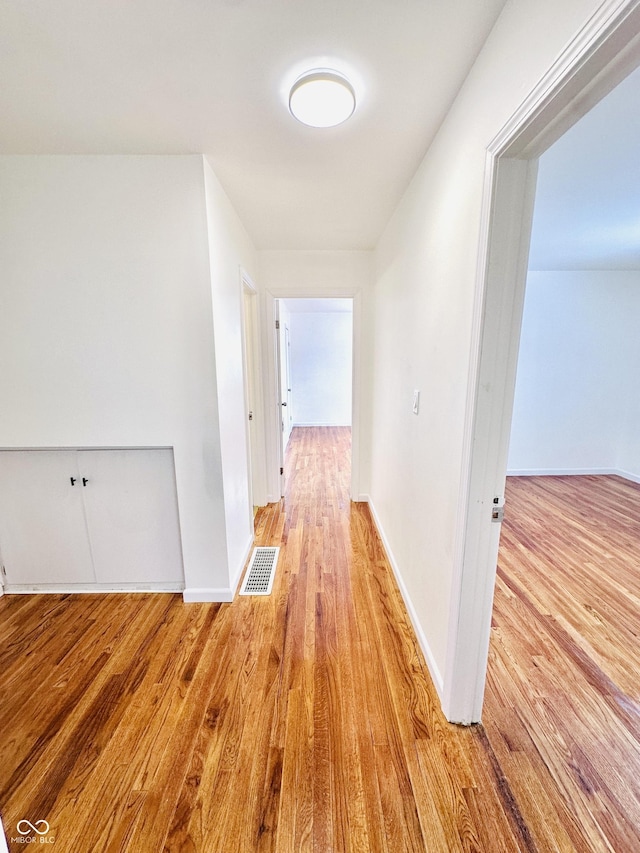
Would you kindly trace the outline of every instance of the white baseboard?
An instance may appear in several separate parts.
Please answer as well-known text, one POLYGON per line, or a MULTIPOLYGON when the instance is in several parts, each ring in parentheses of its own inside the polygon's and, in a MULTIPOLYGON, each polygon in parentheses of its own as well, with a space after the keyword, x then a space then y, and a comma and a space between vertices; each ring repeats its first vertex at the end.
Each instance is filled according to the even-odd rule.
POLYGON ((617 470, 615 473, 619 476, 630 481, 635 483, 640 484, 640 475, 620 470, 617 470))
POLYGON ((184 589, 184 584, 121 584, 117 586, 105 584, 42 584, 20 585, 8 585, 4 587, 4 593, 9 594, 80 594, 111 593, 115 594, 138 593, 181 593, 184 589))
POLYGON ((185 588, 183 594, 183 599, 185 603, 229 603, 233 601, 239 584, 248 561, 254 546, 254 538, 252 533, 245 548, 244 556, 240 564, 237 568, 234 576, 228 588, 185 588))
POLYGON ((353 425, 350 423, 343 423, 327 422, 324 421, 320 422, 296 423, 293 424, 292 429, 297 427, 301 428, 310 427, 350 427, 353 425))
POLYGON ((423 631, 416 612, 401 574, 398 564, 393 554, 372 500, 370 496, 365 496, 368 504, 377 530, 384 547, 388 560, 392 568, 419 644, 441 703, 444 698, 444 681, 423 631))
POLYGON ((247 544, 242 561, 238 567, 234 579, 231 584, 231 589, 234 596, 236 593, 245 569, 252 553, 254 546, 254 537, 252 533, 247 544))
POLYGON ((186 588, 183 592, 183 601, 186 603, 228 603, 233 601, 234 595, 234 591, 230 588, 186 588))
POLYGON ((640 475, 613 468, 573 468, 569 469, 559 468, 542 468, 538 469, 509 469, 506 476, 583 476, 587 475, 596 476, 603 476, 612 475, 620 477, 636 483, 640 483, 640 475))

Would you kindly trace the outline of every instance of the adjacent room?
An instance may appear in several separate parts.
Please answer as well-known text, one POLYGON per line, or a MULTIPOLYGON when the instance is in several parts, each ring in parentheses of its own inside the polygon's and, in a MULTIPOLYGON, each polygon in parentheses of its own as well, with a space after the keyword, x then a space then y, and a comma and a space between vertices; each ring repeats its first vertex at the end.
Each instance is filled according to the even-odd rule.
POLYGON ((613 850, 628 849, 622 827, 627 819, 639 827, 638 789, 629 761, 629 738, 636 738, 640 683, 636 661, 640 618, 640 342, 635 330, 640 313, 640 240, 629 220, 637 222, 637 189, 640 184, 640 120, 637 109, 640 73, 636 70, 540 157, 516 386, 487 687, 485 727, 500 760, 509 766, 516 756, 529 770, 515 782, 519 798, 533 802, 532 790, 544 792, 545 849, 581 844, 570 823, 562 826, 562 815, 570 812, 595 851, 607 824, 613 850), (560 790, 549 784, 549 770, 568 754, 589 756, 587 762, 575 758, 560 790), (586 809, 580 791, 597 788, 603 811, 586 809))
POLYGON ((350 437, 352 420, 353 330, 353 300, 345 298, 293 299, 278 299, 279 318, 277 331, 279 360, 279 397, 282 411, 282 442, 284 458, 293 429, 314 427, 341 427, 350 437))

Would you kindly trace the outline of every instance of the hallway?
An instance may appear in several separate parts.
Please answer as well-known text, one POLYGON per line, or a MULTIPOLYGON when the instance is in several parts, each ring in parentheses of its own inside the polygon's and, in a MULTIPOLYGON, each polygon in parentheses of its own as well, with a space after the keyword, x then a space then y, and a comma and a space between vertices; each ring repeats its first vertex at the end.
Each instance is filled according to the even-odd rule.
MULTIPOLYGON (((259 511, 256 521, 257 544, 282 546, 272 600, 252 604, 252 609, 269 607, 274 634, 268 639, 279 666, 277 691, 263 690, 264 739, 270 730, 268 754, 257 760, 254 772, 265 779, 264 791, 273 790, 274 766, 282 775, 278 798, 260 818, 262 830, 274 833, 276 843, 256 849, 336 851, 501 851, 527 849, 503 782, 495 779, 493 757, 481 729, 465 729, 449 725, 445 720, 367 506, 349 502, 350 432, 348 428, 294 428, 287 451, 284 500, 259 511)), ((244 788, 238 778, 238 796, 244 788)))
POLYGON ((58 848, 75 853, 189 851, 197 853, 249 853, 253 851, 398 853, 402 851, 512 851, 528 848, 520 833, 521 824, 481 729, 451 727, 444 719, 366 505, 349 503, 349 428, 295 429, 288 451, 286 498, 257 513, 257 543, 282 545, 273 592, 269 597, 239 597, 231 604, 185 604, 175 595, 56 595, 6 596, 0 600, 0 696, 3 712, 0 752, 0 804, 9 839, 20 820, 47 821, 58 848))
MULTIPOLYGON (((0 809, 9 840, 21 821, 47 821, 58 849, 80 853, 185 853, 249 853, 253 851, 362 853, 499 853, 563 851, 632 853, 637 847, 640 816, 640 733, 637 708, 637 520, 640 516, 640 490, 618 478, 511 479, 498 580, 484 725, 465 729, 446 723, 367 505, 349 502, 350 434, 349 428, 295 428, 288 448, 285 498, 257 512, 256 544, 281 546, 272 595, 236 598, 232 604, 184 604, 178 595, 8 595, 0 599, 0 809), (584 556, 598 548, 593 566, 584 556)), ((9 850, 24 849, 20 839, 9 850)))

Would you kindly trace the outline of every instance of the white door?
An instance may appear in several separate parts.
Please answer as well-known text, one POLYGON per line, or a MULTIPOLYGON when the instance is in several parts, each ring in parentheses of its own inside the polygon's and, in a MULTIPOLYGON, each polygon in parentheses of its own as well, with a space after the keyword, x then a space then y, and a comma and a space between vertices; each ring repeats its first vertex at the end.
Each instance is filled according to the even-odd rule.
POLYGON ((284 451, 285 447, 284 438, 284 413, 286 409, 286 385, 284 374, 283 352, 284 348, 283 343, 284 338, 283 329, 280 318, 280 305, 279 300, 275 300, 274 306, 275 318, 275 340, 276 396, 279 440, 278 445, 279 479, 280 495, 284 497, 284 451))
POLYGON ((256 304, 256 295, 248 286, 243 284, 242 296, 243 302, 243 373, 245 397, 245 411, 248 422, 247 433, 247 455, 249 495, 249 508, 252 517, 254 506, 261 497, 260 490, 255 487, 256 473, 258 469, 257 432, 261 424, 256 425, 258 416, 257 397, 256 356, 255 312, 256 304))
POLYGON ((253 496, 253 473, 255 469, 254 460, 256 407, 254 402, 255 396, 255 390, 253 338, 253 296, 243 289, 242 293, 243 305, 243 372, 246 416, 248 420, 247 436, 248 440, 247 452, 249 496, 250 511, 253 512, 254 501, 253 496))
POLYGON ((284 336, 283 340, 284 348, 283 356, 284 368, 282 395, 283 397, 283 414, 282 418, 283 426, 283 449, 285 452, 289 440, 293 424, 292 392, 291 379, 291 368, 290 335, 289 326, 285 322, 284 327, 284 336))
POLYGON ((8 586, 37 585, 84 584, 95 582, 84 514, 81 474, 78 469, 76 451, 5 451, 0 454, 0 547, 6 574, 5 582, 8 586))
POLYGON ((110 585, 155 583, 180 584, 184 582, 173 458, 172 451, 167 449, 146 449, 142 450, 80 450, 78 456, 82 487, 97 583, 110 585))

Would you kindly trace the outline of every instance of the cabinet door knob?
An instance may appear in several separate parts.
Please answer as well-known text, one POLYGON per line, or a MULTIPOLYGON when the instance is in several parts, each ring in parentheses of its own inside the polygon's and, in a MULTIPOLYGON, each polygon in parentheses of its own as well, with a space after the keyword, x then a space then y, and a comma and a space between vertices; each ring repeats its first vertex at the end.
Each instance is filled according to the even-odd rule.
POLYGON ((74 486, 76 481, 76 478, 72 477, 70 477, 70 481, 72 486, 74 486))
POLYGON ((85 477, 82 478, 83 487, 87 487, 86 486, 88 482, 88 479, 85 477))

